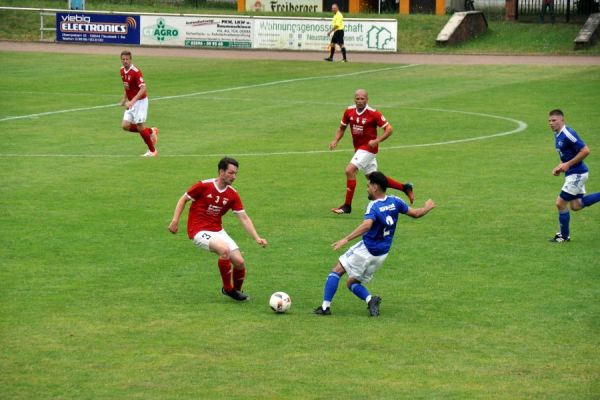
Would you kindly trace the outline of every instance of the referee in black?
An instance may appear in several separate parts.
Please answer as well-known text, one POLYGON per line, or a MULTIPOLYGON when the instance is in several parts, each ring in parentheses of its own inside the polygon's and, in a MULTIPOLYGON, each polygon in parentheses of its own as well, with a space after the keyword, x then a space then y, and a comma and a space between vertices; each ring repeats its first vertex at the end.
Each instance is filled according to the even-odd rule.
POLYGON ((344 44, 344 25, 343 16, 339 10, 338 6, 335 2, 331 7, 331 11, 333 12, 332 25, 332 29, 326 34, 329 36, 333 33, 331 37, 330 48, 330 56, 324 59, 326 61, 332 62, 335 51, 335 46, 338 45, 342 53, 343 58, 342 61, 347 62, 346 50, 344 44))

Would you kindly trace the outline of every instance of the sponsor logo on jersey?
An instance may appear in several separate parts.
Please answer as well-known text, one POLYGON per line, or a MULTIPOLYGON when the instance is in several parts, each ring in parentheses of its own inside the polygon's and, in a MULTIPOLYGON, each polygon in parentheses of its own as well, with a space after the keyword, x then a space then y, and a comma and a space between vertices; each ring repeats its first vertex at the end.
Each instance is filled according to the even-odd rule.
POLYGON ((382 212, 391 211, 396 210, 396 208, 395 204, 388 204, 390 205, 383 206, 379 208, 379 211, 382 212))

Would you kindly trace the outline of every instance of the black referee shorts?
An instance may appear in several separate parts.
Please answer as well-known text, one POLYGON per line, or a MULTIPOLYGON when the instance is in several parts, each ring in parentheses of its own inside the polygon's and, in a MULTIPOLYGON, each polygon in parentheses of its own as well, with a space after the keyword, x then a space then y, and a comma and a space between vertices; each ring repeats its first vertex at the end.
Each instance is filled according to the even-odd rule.
POLYGON ((331 44, 336 44, 340 46, 344 45, 344 30, 336 30, 338 31, 334 31, 331 40, 331 44))

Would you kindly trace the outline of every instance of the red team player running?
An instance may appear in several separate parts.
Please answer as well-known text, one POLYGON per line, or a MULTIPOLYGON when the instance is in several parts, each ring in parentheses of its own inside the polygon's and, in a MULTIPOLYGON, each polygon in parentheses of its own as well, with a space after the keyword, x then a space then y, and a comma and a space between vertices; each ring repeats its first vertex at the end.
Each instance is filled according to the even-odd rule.
POLYGON ((125 50, 120 53, 122 65, 120 72, 124 87, 124 94, 121 105, 126 107, 123 118, 122 125, 122 129, 131 132, 138 132, 148 147, 148 151, 142 156, 147 157, 157 157, 157 151, 155 147, 157 141, 158 131, 156 127, 149 128, 145 126, 148 110, 148 104, 147 91, 141 70, 132 64, 132 56, 130 51, 125 50))
MULTIPOLYGON (((344 113, 339 127, 336 132, 334 140, 329 145, 329 150, 334 150, 343 136, 348 125, 350 125, 355 153, 345 170, 346 176, 346 195, 344 204, 331 210, 337 214, 351 214, 351 207, 356 185, 356 174, 359 170, 367 176, 378 169, 376 157, 379 143, 387 139, 393 132, 392 126, 381 113, 368 105, 368 92, 363 89, 357 89, 354 97, 355 105, 348 107, 344 113), (377 127, 384 129, 383 135, 377 137, 377 127)), ((406 194, 411 204, 415 201, 411 184, 398 182, 387 176, 388 187, 402 191, 406 194)))
POLYGON ((238 246, 222 227, 222 216, 231 208, 249 235, 262 247, 267 247, 267 241, 259 236, 251 220, 244 210, 241 200, 237 192, 231 185, 236 178, 239 165, 235 159, 226 157, 221 159, 218 165, 219 177, 201 181, 193 185, 177 202, 172 221, 168 227, 169 231, 175 234, 178 230, 179 219, 188 201, 193 201, 188 214, 187 229, 188 237, 199 247, 218 254, 218 264, 223 284, 222 293, 238 301, 243 301, 247 299, 247 295, 241 291, 246 273, 245 263, 238 246))

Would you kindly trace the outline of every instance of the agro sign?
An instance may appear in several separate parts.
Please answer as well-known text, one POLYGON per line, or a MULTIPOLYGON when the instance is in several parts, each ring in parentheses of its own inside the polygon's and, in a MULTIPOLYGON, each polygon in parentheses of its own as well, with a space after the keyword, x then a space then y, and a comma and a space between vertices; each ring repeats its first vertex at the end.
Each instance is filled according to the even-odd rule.
POLYGON ((141 45, 156 45, 186 47, 246 48, 252 48, 252 20, 246 17, 228 16, 213 16, 201 15, 193 17, 175 16, 143 16, 141 18, 142 33, 141 45))

